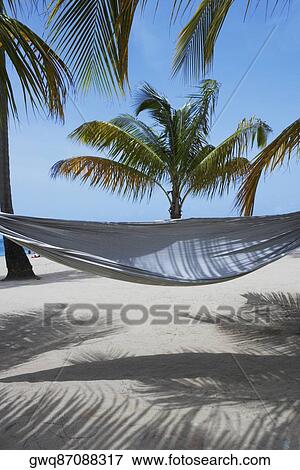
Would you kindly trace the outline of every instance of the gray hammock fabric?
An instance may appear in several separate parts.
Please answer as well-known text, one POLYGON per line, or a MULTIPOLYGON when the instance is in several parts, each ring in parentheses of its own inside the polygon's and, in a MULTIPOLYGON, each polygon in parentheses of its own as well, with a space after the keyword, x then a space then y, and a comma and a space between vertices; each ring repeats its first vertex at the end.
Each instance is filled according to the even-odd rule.
POLYGON ((230 280, 249 273, 278 259, 300 246, 300 212, 285 215, 256 217, 191 219, 145 223, 105 223, 61 220, 17 216, 0 213, 0 233, 12 240, 52 260, 80 270, 115 279, 153 285, 184 286, 202 285, 230 280))

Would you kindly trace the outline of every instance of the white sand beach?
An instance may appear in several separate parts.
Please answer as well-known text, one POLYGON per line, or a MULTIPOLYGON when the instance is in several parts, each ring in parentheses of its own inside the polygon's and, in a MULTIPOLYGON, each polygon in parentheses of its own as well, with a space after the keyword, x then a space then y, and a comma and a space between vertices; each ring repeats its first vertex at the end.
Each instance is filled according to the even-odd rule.
MULTIPOLYGON (((95 277, 40 258, 32 260, 40 280, 15 283, 1 282, 0 324, 1 349, 0 394, 1 449, 285 449, 300 448, 300 337, 299 333, 300 299, 299 295, 300 259, 298 252, 240 279, 210 286, 177 288, 144 286, 95 277), (181 318, 190 323, 180 324, 155 325, 149 320, 141 326, 123 324, 117 309, 110 326, 102 312, 94 325, 73 325, 64 314, 54 319, 51 327, 43 324, 44 305, 53 303, 112 304, 141 304, 147 307, 158 304, 183 306, 189 315, 181 318), (235 322, 214 322, 212 318, 191 320, 204 305, 210 313, 220 311, 219 306, 228 306, 235 310, 246 305, 252 310, 243 314, 247 322, 235 317, 235 322), (257 322, 253 323, 253 305, 261 309, 257 322), (266 322, 266 304, 270 309, 270 321, 266 322)), ((5 273, 4 262, 1 258, 0 275, 5 273)), ((82 311, 83 322, 90 316, 82 311)), ((229 315, 227 307, 223 313, 229 315)))

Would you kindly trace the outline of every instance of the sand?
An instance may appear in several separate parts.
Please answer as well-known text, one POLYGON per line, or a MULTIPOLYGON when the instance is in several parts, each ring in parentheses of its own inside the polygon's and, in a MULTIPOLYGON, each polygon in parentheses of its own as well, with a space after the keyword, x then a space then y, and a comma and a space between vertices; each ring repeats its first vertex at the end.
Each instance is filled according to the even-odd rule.
MULTIPOLYGON (((299 322, 300 312, 299 281, 300 277, 300 256, 295 253, 254 273, 234 281, 211 286, 175 288, 144 286, 100 278, 76 271, 41 258, 32 260, 40 281, 0 283, 0 346, 1 350, 0 397, 1 449, 299 449, 300 439, 300 348, 299 322), (147 308, 147 321, 140 325, 127 323, 141 319, 140 307, 124 316, 116 309, 110 322, 97 304, 123 304, 139 304, 147 308), (154 316, 149 313, 150 306, 159 304, 172 313, 172 320, 165 324, 153 324, 154 316), (56 316, 51 325, 44 323, 45 304, 66 304, 60 316, 56 316), (88 304, 71 316, 66 306, 75 303, 88 304), (91 307, 98 318, 88 326, 91 307), (184 313, 174 321, 174 308, 184 313), (220 318, 220 314, 234 318, 230 322, 220 318), (240 314, 235 315, 239 307, 247 307, 240 314), (74 316, 83 324, 74 324, 74 316)), ((0 275, 5 274, 4 261, 0 260, 0 275)))

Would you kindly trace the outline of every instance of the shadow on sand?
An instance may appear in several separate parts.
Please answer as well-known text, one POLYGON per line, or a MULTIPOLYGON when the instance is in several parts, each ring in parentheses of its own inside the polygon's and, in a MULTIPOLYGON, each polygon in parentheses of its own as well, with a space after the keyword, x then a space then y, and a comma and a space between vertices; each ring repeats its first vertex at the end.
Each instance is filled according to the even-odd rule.
POLYGON ((107 324, 105 319, 98 318, 97 324, 89 325, 74 325, 69 322, 63 317, 57 317, 50 326, 43 323, 43 311, 33 311, 26 313, 15 313, 1 317, 0 328, 0 352, 1 356, 0 371, 2 371, 35 358, 39 355, 47 352, 74 347, 86 341, 94 339, 101 339, 107 337, 112 337, 124 330, 124 326, 115 322, 111 325, 107 324))
MULTIPOLYGON (((26 286, 34 286, 52 283, 67 282, 79 281, 83 279, 100 278, 97 275, 72 269, 51 273, 47 273, 36 279, 28 280, 18 280, 17 287, 26 286)), ((6 281, 2 278, 0 281, 0 289, 16 288, 16 281, 6 281)))
POLYGON ((267 398, 274 395, 274 391, 268 389, 267 383, 272 380, 281 384, 280 391, 276 390, 276 398, 284 398, 288 396, 295 399, 299 396, 297 390, 289 390, 289 383, 297 381, 300 389, 300 372, 299 357, 273 355, 257 355, 221 353, 216 354, 203 352, 195 353, 163 354, 147 356, 127 357, 112 360, 71 365, 45 370, 2 378, 0 382, 5 383, 29 382, 31 383, 50 382, 120 380, 178 379, 189 378, 208 378, 234 385, 244 381, 253 376, 261 389, 261 394, 265 395, 264 387, 267 387, 267 398), (242 371, 246 371, 247 377, 242 371))
MULTIPOLYGON (((130 356, 130 346, 126 354, 101 356, 93 353, 93 342, 88 356, 84 354, 71 365, 23 374, 14 374, 1 379, 0 396, 1 448, 42 449, 211 449, 298 449, 300 430, 299 396, 300 374, 300 336, 287 331, 274 331, 268 327, 233 325, 219 326, 221 332, 238 348, 236 353, 214 353, 198 350, 175 351, 171 354, 158 354, 150 356, 130 356)), ((61 338, 56 338, 59 346, 50 339, 39 334, 36 339, 37 343, 50 343, 37 348, 38 352, 73 345, 73 336, 64 339, 65 332, 61 331, 61 338)), ((115 332, 100 328, 94 334, 112 335, 116 339, 115 332)), ((6 324, 12 338, 17 328, 17 323, 6 324)), ((21 363, 22 341, 20 337, 16 342, 21 347, 19 357, 21 363)), ((28 352, 28 359, 34 357, 34 351, 28 352)), ((25 329, 32 329, 31 322, 25 329)))

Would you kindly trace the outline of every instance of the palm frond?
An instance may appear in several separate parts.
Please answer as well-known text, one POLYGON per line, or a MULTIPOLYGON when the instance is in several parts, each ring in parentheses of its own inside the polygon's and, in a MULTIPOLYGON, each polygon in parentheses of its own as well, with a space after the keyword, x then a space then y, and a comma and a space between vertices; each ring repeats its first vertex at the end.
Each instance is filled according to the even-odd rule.
POLYGON ((247 154, 250 149, 255 145, 260 148, 264 147, 266 145, 267 137, 271 129, 266 123, 256 118, 252 118, 249 120, 244 119, 240 122, 236 131, 224 141, 210 152, 195 168, 192 173, 197 174, 198 171, 210 171, 213 173, 229 162, 233 159, 247 154))
POLYGON ((208 144, 207 139, 213 115, 217 101, 219 89, 219 84, 214 80, 205 80, 201 83, 199 93, 188 96, 189 100, 185 105, 178 109, 173 111, 171 121, 171 126, 173 138, 171 143, 170 150, 173 155, 171 161, 173 167, 177 168, 178 172, 186 174, 193 160, 193 163, 200 153, 203 154, 203 150, 208 144))
POLYGON ((212 64, 215 43, 230 8, 235 0, 202 0, 194 15, 180 33, 177 44, 173 64, 173 73, 175 74, 182 70, 188 82, 192 79, 199 80, 202 72, 204 76, 212 64))
POLYGON ((197 125, 197 121, 201 124, 201 128, 206 136, 209 132, 210 128, 215 111, 218 101, 220 87, 221 85, 216 80, 210 79, 206 79, 201 82, 198 93, 192 93, 189 97, 193 104, 194 115, 193 116, 193 122, 197 125))
MULTIPOLYGON (((180 135, 180 131, 178 129, 178 123, 180 127, 180 120, 179 115, 183 116, 183 111, 181 114, 179 110, 175 110, 164 95, 160 93, 148 83, 145 83, 138 91, 136 94, 135 101, 136 109, 135 111, 137 116, 144 111, 148 111, 148 112, 154 121, 154 124, 158 126, 161 132, 161 136, 165 143, 165 146, 168 150, 169 155, 178 156, 178 150, 177 146, 180 135)), ((185 113, 190 115, 190 121, 192 118, 192 111, 191 113, 192 104, 188 104, 185 108, 185 113)), ((172 163, 169 157, 169 163, 177 164, 174 160, 174 158, 172 163)))
POLYGON ((237 197, 236 205, 240 210, 241 214, 248 215, 252 215, 254 206, 256 192, 259 181, 263 173, 272 172, 278 167, 289 161, 294 153, 299 153, 300 149, 300 119, 298 119, 288 127, 264 149, 260 152, 251 164, 250 170, 242 184, 237 197))
POLYGON ((77 85, 85 91, 92 87, 107 95, 117 94, 120 89, 123 93, 127 75, 128 43, 131 26, 138 0, 52 0, 49 23, 50 27, 50 37, 72 71, 77 85))
MULTIPOLYGON (((25 25, 17 20, 11 18, 4 14, 0 14, 0 40, 2 51, 7 57, 14 69, 20 82, 26 108, 28 103, 35 109, 48 109, 49 113, 54 116, 63 119, 64 115, 64 106, 68 89, 72 81, 70 74, 66 66, 53 50, 41 38, 25 25)), ((7 72, 4 55, 0 63, 0 80, 7 96, 12 114, 15 118, 18 115, 14 92, 11 80, 7 72)))
POLYGON ((190 180, 190 194, 194 196, 204 196, 208 198, 212 198, 217 195, 222 196, 229 193, 230 189, 235 187, 240 181, 242 177, 246 175, 249 170, 249 166, 250 164, 247 158, 236 157, 226 163, 218 168, 216 168, 214 172, 210 171, 203 171, 202 175, 198 171, 197 176, 193 175, 195 177, 190 180))
MULTIPOLYGON (((205 75, 211 68, 213 60, 215 46, 224 22, 231 8, 236 0, 201 0, 199 5, 196 11, 190 20, 180 33, 177 42, 173 63, 173 75, 182 70, 187 81, 195 80, 199 80, 201 74, 205 75)), ((267 0, 263 2, 260 0, 245 0, 245 17, 253 6, 256 10, 260 4, 265 4, 266 14, 273 14, 276 9, 282 4, 282 9, 290 7, 292 0, 267 0)), ((184 13, 191 2, 188 0, 175 0, 177 7, 175 17, 176 19, 180 10, 184 13)))
MULTIPOLYGON (((64 56, 66 61, 72 70, 78 85, 85 91, 92 86, 104 93, 110 95, 119 91, 123 94, 128 83, 128 55, 129 41, 134 18, 139 5, 143 12, 148 0, 50 0, 50 17, 49 22, 51 38, 64 56)), ((19 0, 10 0, 14 2, 19 0)))
POLYGON ((83 183, 88 183, 92 187, 97 187, 124 197, 130 198, 134 200, 140 200, 146 197, 150 198, 155 185, 155 181, 145 174, 129 166, 109 159, 90 156, 80 156, 57 162, 51 169, 51 177, 55 178, 62 176, 72 180, 78 179, 83 183))
POLYGON ((48 4, 47 0, 7 0, 7 9, 9 9, 13 14, 15 16, 19 13, 17 12, 26 13, 32 13, 32 11, 37 10, 39 6, 46 9, 48 4))
POLYGON ((86 123, 81 126, 70 134, 71 138, 82 143, 87 144, 95 148, 99 151, 108 150, 108 156, 114 160, 119 160, 120 162, 129 164, 140 170, 147 168, 149 172, 152 168, 152 173, 158 175, 163 173, 165 169, 165 165, 158 151, 161 151, 155 135, 145 124, 141 123, 132 116, 124 115, 116 118, 108 122, 96 121, 86 123))
POLYGON ((128 57, 129 41, 133 23, 137 8, 140 4, 142 0, 119 0, 120 5, 119 10, 119 15, 114 17, 114 28, 118 52, 117 73, 118 81, 120 86, 123 91, 125 83, 129 84, 128 73, 128 57))
POLYGON ((173 110, 169 102, 165 96, 159 92, 148 83, 144 83, 138 90, 135 95, 135 113, 137 116, 144 111, 148 111, 150 115, 156 122, 162 126, 170 125, 172 118, 173 110))

